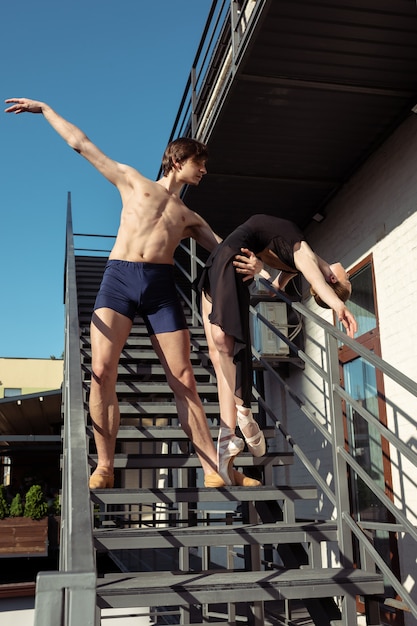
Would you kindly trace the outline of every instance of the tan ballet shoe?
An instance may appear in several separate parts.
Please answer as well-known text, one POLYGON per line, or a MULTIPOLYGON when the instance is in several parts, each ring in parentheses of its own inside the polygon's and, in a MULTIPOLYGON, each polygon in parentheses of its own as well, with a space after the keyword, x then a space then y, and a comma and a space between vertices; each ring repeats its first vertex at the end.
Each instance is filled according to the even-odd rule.
POLYGON ((237 471, 238 470, 233 470, 233 477, 234 483, 236 486, 251 487, 255 487, 262 486, 261 482, 255 479, 249 477, 237 471))
POLYGON ((218 473, 215 472, 204 476, 204 485, 205 487, 214 488, 219 488, 227 486, 223 479, 218 473))
POLYGON ((89 482, 89 489, 110 489, 114 487, 114 474, 109 475, 97 473, 91 475, 89 482))

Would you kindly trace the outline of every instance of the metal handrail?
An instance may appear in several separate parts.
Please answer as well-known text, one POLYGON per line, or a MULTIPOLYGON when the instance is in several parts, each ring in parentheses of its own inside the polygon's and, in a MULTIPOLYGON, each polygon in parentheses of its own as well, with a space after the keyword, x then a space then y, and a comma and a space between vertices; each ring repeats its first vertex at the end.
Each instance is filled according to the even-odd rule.
MULTIPOLYGON (((397 453, 405 458, 417 469, 417 455, 414 450, 352 398, 339 384, 339 363, 338 346, 343 343, 406 391, 417 398, 417 383, 401 372, 299 302, 294 302, 283 293, 274 289, 270 281, 259 279, 270 291, 275 291, 278 300, 283 301, 305 320, 309 320, 324 331, 324 344, 325 364, 318 364, 252 306, 251 313, 273 333, 289 346, 290 351, 319 375, 328 391, 324 402, 330 402, 331 410, 329 425, 322 423, 308 405, 308 398, 302 397, 253 346, 252 351, 254 357, 272 376, 282 389, 332 447, 334 463, 334 489, 330 486, 317 470, 314 463, 284 426, 279 418, 254 386, 253 390, 254 396, 265 413, 272 421, 314 481, 335 508, 334 516, 339 526, 339 546, 345 565, 353 563, 353 536, 359 541, 361 554, 366 554, 372 564, 372 568, 378 567, 385 579, 401 598, 404 606, 417 618, 417 605, 404 585, 398 579, 384 560, 377 553, 370 538, 362 531, 365 527, 369 530, 384 530, 405 533, 417 545, 417 530, 404 513, 405 507, 400 509, 375 483, 345 448, 342 413, 342 401, 347 402, 390 443, 397 453), (365 482, 395 519, 397 523, 389 525, 368 521, 362 523, 353 519, 349 499, 349 491, 347 483, 348 467, 365 482), (339 428, 339 440, 336 434, 339 428)), ((189 255, 191 264, 199 267, 203 264, 197 256, 193 257, 192 247, 183 246, 189 255)), ((183 273, 191 275, 190 271, 183 273)))
MULTIPOLYGON (((241 57, 250 39, 250 35, 255 27, 265 5, 269 0, 240 0, 214 0, 212 4, 194 60, 188 77, 169 139, 170 141, 181 136, 190 136, 207 143, 212 128, 231 83, 231 79, 237 68, 241 57)), ((158 179, 162 174, 162 166, 158 173, 158 179)))
POLYGON ((68 194, 67 211, 65 281, 65 345, 63 401, 64 406, 61 517, 60 561, 58 572, 40 572, 37 577, 37 583, 35 605, 35 626, 94 626, 96 622, 96 571, 93 546, 91 506, 88 484, 87 443, 82 383, 77 297, 75 273, 75 263, 70 194, 68 194))

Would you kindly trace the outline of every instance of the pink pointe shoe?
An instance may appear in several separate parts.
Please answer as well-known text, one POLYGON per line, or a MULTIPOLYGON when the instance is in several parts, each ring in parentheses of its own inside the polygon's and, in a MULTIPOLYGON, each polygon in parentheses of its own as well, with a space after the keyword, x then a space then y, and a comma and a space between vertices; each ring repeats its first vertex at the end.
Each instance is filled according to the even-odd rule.
POLYGON ((225 485, 230 485, 234 484, 232 476, 234 459, 244 448, 244 441, 238 437, 234 435, 230 438, 222 438, 220 437, 217 443, 217 457, 218 473, 224 481, 225 485))
POLYGON ((237 421, 240 429, 243 435, 249 450, 253 456, 258 457, 264 456, 266 452, 266 444, 264 435, 256 421, 255 421, 249 408, 238 405, 236 405, 237 413, 237 421), (256 427, 257 431, 253 436, 246 436, 245 431, 249 425, 256 427))

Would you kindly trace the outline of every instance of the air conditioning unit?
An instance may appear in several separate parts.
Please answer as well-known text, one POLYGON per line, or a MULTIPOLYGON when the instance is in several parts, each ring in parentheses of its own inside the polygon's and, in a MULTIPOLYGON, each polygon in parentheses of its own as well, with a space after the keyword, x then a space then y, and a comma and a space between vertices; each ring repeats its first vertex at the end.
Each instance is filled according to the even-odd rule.
MULTIPOLYGON (((251 315, 251 326, 252 342, 256 350, 263 356, 289 356, 289 348, 286 343, 258 318, 254 315, 251 315)), ((281 332, 284 336, 288 337, 287 305, 283 302, 274 302, 260 301, 254 308, 259 313, 281 332)))

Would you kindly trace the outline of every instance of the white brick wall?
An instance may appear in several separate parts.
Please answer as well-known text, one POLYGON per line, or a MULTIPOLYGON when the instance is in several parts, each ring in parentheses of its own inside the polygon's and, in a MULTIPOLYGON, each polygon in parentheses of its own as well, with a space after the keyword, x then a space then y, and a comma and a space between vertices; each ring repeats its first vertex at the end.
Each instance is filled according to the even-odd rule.
MULTIPOLYGON (((309 243, 318 254, 330 262, 339 261, 348 269, 372 252, 374 263, 382 358, 412 379, 416 380, 417 327, 417 117, 411 113, 409 118, 380 148, 343 187, 327 209, 328 217, 320 224, 313 223, 306 233, 309 243)), ((323 477, 331 483, 331 455, 321 434, 311 427, 294 403, 288 400, 286 422, 297 443, 308 452, 323 477)), ((390 381, 385 379, 385 389, 389 402, 387 409, 389 427, 404 441, 410 443, 417 451, 417 401, 390 381)), ((413 523, 417 523, 417 494, 415 473, 393 455, 392 466, 394 488, 399 504, 406 495, 408 513, 413 523)), ((310 382, 301 384, 302 375, 294 369, 289 382, 311 402, 311 408, 325 425, 329 417, 320 392, 323 386, 315 373, 307 368, 305 372, 310 382)), ((417 569, 416 558, 400 545, 401 571, 410 575, 409 586, 416 588, 417 569)), ((300 463, 296 463, 290 469, 277 471, 277 482, 285 478, 287 483, 302 484, 309 480, 300 463)), ((320 361, 320 335, 308 322, 305 326, 307 340, 306 351, 320 361)), ((307 516, 329 517, 332 508, 324 501, 315 506, 305 505, 298 510, 307 516)), ((332 313, 311 305, 311 299, 307 298, 310 307, 332 323, 332 313)))

